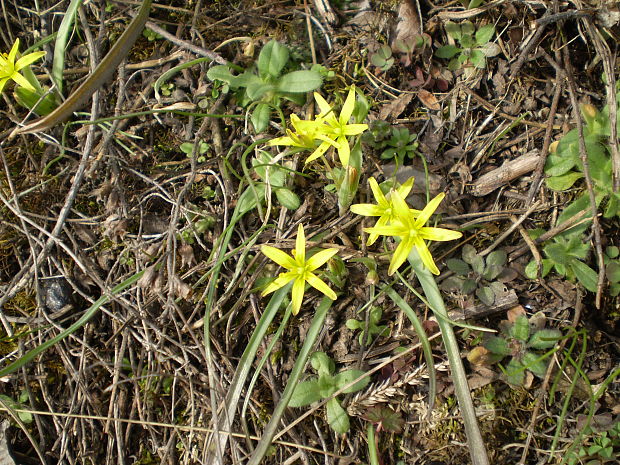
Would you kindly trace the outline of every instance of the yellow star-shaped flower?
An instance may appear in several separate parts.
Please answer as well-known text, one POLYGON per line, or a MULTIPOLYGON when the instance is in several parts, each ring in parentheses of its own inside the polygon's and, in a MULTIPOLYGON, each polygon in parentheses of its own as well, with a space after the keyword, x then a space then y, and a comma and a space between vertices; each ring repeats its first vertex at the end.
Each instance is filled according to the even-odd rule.
POLYGON ((400 238, 400 242, 393 254, 387 275, 392 275, 406 260, 413 247, 415 247, 425 266, 434 274, 440 273, 424 240, 443 241, 448 241, 460 238, 463 235, 459 232, 441 228, 427 227, 425 225, 446 195, 441 193, 429 202, 423 210, 416 216, 398 191, 392 191, 391 200, 394 211, 394 220, 388 225, 365 228, 366 232, 373 234, 393 236, 400 238))
POLYGON ((36 90, 25 77, 18 72, 46 54, 43 51, 31 53, 21 57, 16 62, 19 46, 19 39, 16 39, 15 43, 8 54, 0 54, 0 91, 1 93, 7 82, 11 79, 21 86, 33 92, 36 90))
POLYGON ((306 282, 332 300, 337 298, 335 292, 323 281, 312 272, 324 264, 339 251, 335 248, 323 249, 306 260, 306 244, 303 226, 299 224, 295 248, 290 255, 276 248, 265 245, 261 247, 261 252, 269 258, 288 271, 279 274, 277 278, 265 288, 262 294, 264 296, 271 293, 293 281, 292 294, 292 314, 297 314, 301 308, 306 282))
POLYGON ((268 145, 272 146, 277 145, 289 146, 313 151, 308 160, 318 158, 324 154, 330 146, 339 146, 336 142, 321 133, 320 126, 324 124, 322 118, 318 117, 314 120, 302 120, 295 114, 291 114, 290 121, 295 131, 287 129, 287 136, 276 138, 269 141, 268 145))
MULTIPOLYGON (((350 146, 347 137, 360 134, 368 128, 368 124, 349 124, 355 105, 355 89, 352 85, 338 118, 332 108, 322 96, 316 92, 314 94, 315 99, 321 111, 320 115, 316 118, 322 118, 326 124, 319 127, 319 130, 330 139, 334 139, 337 144, 339 158, 343 167, 348 165, 350 154, 350 146)), ((320 156, 311 156, 305 161, 307 163, 319 157, 320 156)))
MULTIPOLYGON (((388 225, 397 218, 391 200, 391 193, 394 189, 388 194, 389 198, 385 196, 377 182, 374 178, 370 178, 369 183, 377 204, 355 204, 350 207, 351 212, 364 216, 378 216, 379 218, 375 224, 375 227, 388 225)), ((411 177, 396 190, 403 199, 409 195, 414 183, 414 178, 411 177)), ((370 234, 368 238, 367 245, 369 246, 373 244, 379 236, 378 234, 370 234)), ((415 216, 421 212, 417 210, 411 210, 415 216)))

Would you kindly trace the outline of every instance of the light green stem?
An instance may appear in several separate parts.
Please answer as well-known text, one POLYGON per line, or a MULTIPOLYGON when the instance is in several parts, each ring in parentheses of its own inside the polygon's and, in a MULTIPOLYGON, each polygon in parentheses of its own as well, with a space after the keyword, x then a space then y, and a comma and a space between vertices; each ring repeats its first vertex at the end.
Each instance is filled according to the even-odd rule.
POLYGON ((265 428, 262 436, 247 465, 259 465, 264 457, 280 424, 280 421, 285 411, 302 374, 323 326, 327 314, 333 302, 330 298, 324 297, 317 309, 308 331, 302 347, 297 357, 286 386, 269 422, 265 428))
POLYGON ((437 315, 437 321, 439 326, 451 369, 455 392, 462 415, 472 461, 472 465, 488 465, 489 461, 485 446, 481 435, 463 364, 461 359, 458 345, 452 325, 449 323, 448 314, 442 297, 436 282, 432 274, 423 264, 415 248, 407 257, 421 285, 433 312, 437 315))

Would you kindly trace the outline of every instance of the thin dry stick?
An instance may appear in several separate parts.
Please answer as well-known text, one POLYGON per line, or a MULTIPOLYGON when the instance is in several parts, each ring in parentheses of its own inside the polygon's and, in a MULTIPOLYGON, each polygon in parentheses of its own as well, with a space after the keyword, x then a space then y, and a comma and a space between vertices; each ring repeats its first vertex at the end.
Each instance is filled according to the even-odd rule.
POLYGON ((597 207, 593 184, 589 168, 589 164, 583 131, 583 124, 579 112, 579 108, 576 96, 574 77, 571 61, 567 47, 563 47, 562 52, 568 85, 568 88, 572 106, 573 114, 576 121, 579 138, 580 157, 582 162, 587 189, 589 194, 592 217, 592 228, 594 235, 595 248, 597 253, 599 270, 595 304, 597 309, 600 308, 605 275, 605 269, 603 252, 601 238, 601 230, 597 212, 597 207))
MULTIPOLYGON (((532 201, 539 189, 542 181, 543 172, 549 150, 553 128, 553 122, 555 118, 560 97, 563 89, 562 80, 563 75, 556 69, 556 82, 555 91, 553 96, 544 137, 543 144, 539 161, 534 173, 531 185, 528 192, 526 204, 531 204, 532 201)), ((549 56, 543 51, 543 56, 549 56)))
POLYGON ((494 250, 498 246, 524 222, 538 207, 541 202, 534 202, 528 210, 517 219, 511 215, 511 218, 515 218, 512 225, 503 233, 488 247, 482 251, 479 255, 485 256, 494 250))

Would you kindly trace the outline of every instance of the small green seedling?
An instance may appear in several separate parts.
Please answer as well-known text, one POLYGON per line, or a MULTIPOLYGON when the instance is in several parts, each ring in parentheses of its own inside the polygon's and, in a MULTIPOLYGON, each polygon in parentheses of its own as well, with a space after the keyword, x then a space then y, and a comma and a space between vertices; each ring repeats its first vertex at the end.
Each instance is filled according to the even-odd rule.
MULTIPOLYGON (((311 364, 318 376, 306 381, 301 382, 296 388, 289 403, 289 407, 303 407, 324 399, 329 399, 326 404, 327 414, 327 420, 332 429, 338 433, 343 434, 350 430, 350 422, 347 412, 340 404, 336 397, 331 398, 334 393, 364 374, 363 370, 351 369, 342 371, 334 375, 335 363, 323 352, 315 352, 310 359, 311 364)), ((344 394, 358 391, 366 387, 369 382, 369 378, 365 377, 344 390, 344 394)))
POLYGON ((370 62, 381 71, 386 72, 392 67, 394 63, 394 59, 391 48, 387 45, 382 45, 377 51, 370 56, 370 62))
POLYGON ((460 46, 452 45, 445 45, 438 48, 435 54, 438 58, 451 59, 447 67, 453 71, 465 66, 466 70, 470 69, 469 73, 474 73, 470 65, 477 69, 484 69, 486 66, 486 58, 496 56, 501 50, 497 44, 490 42, 495 32, 495 27, 492 23, 480 27, 476 32, 474 24, 469 21, 465 21, 459 24, 448 21, 445 25, 446 32, 454 41, 458 42, 460 46))
POLYGON ((232 90, 236 92, 242 106, 250 105, 254 107, 250 117, 256 133, 263 132, 268 126, 271 116, 271 107, 279 107, 282 97, 300 105, 304 103, 306 93, 318 89, 322 83, 322 77, 319 72, 310 70, 301 70, 285 72, 285 68, 289 63, 289 49, 273 39, 262 48, 256 63, 248 69, 237 69, 243 72, 234 76, 231 71, 232 66, 224 65, 218 65, 211 68, 207 73, 207 77, 212 81, 221 81, 226 83, 232 90))
POLYGON ((610 283, 609 290, 609 294, 614 297, 620 294, 620 259, 618 258, 620 255, 620 249, 616 246, 610 246, 606 248, 604 258, 606 266, 606 276, 610 283))
MULTIPOLYGON (((602 111, 598 111, 593 105, 585 104, 580 107, 586 123, 583 128, 583 132, 587 155, 590 175, 592 179, 597 204, 606 203, 603 211, 604 217, 609 218, 620 215, 620 193, 614 192, 613 187, 611 154, 609 144, 610 129, 609 118, 609 110, 607 106, 602 111)), ((545 172, 548 176, 546 183, 549 188, 556 191, 563 191, 569 189, 580 179, 584 177, 583 165, 580 154, 578 130, 575 128, 564 135, 559 141, 551 146, 551 152, 547 158, 545 172)), ((584 209, 583 204, 589 209, 589 198, 586 191, 564 210, 572 211, 577 208, 577 212, 584 209)), ((587 228, 587 223, 582 229, 587 228)))
POLYGON ((205 211, 201 211, 197 206, 189 204, 188 215, 189 225, 181 230, 178 235, 179 238, 183 243, 191 245, 195 243, 195 236, 199 237, 212 230, 217 222, 215 217, 205 211))
POLYGON ((290 189, 286 185, 287 180, 292 178, 290 170, 280 165, 272 163, 272 156, 268 153, 264 151, 259 151, 257 157, 251 161, 254 170, 261 180, 263 185, 269 184, 279 203, 286 208, 291 210, 295 210, 300 207, 301 202, 298 196, 290 189))
POLYGON ((505 293, 505 287, 501 280, 507 260, 507 253, 502 250, 493 251, 485 258, 477 253, 475 248, 469 244, 465 244, 462 250, 462 260, 453 258, 446 261, 448 267, 455 275, 448 278, 441 285, 442 289, 452 292, 457 292, 463 295, 468 295, 475 291, 475 295, 479 298, 482 303, 489 306, 493 305, 497 297, 505 293), (499 281, 494 281, 499 278, 499 281))
POLYGON ((503 370, 508 383, 517 386, 523 386, 525 378, 525 372, 529 371, 540 378, 544 377, 548 364, 547 359, 551 352, 542 355, 539 351, 553 348, 561 336, 561 331, 552 329, 544 329, 546 319, 542 313, 538 313, 528 320, 524 310, 519 306, 517 310, 513 309, 508 312, 508 319, 500 322, 500 335, 488 337, 481 348, 475 348, 468 356, 471 362, 478 356, 491 363, 498 362, 509 356, 510 360, 503 370))
POLYGON ((153 42, 153 41, 162 39, 163 37, 159 34, 152 30, 147 28, 145 28, 142 33, 143 35, 149 42, 153 42))
POLYGON ((593 431, 592 427, 588 426, 584 432, 588 437, 581 446, 578 452, 572 451, 568 453, 566 462, 570 465, 584 464, 589 465, 599 465, 609 463, 616 463, 618 457, 620 453, 620 422, 616 422, 611 428, 605 431, 593 431))
POLYGON ((368 131, 362 137, 362 141, 377 150, 381 151, 380 158, 386 160, 394 159, 399 166, 403 165, 406 158, 413 159, 418 153, 419 143, 417 139, 417 134, 413 134, 406 128, 401 128, 393 127, 387 122, 380 120, 376 120, 371 123, 368 131))
MULTIPOLYGON (((198 149, 198 153, 197 162, 202 163, 206 161, 205 155, 210 148, 209 144, 203 141, 201 141, 198 149)), ((189 142, 181 144, 179 148, 184 153, 191 158, 194 148, 194 144, 189 142)))
POLYGON ((31 424, 33 420, 32 414, 26 411, 22 411, 27 409, 27 404, 29 401, 29 397, 27 391, 23 390, 20 394, 18 400, 16 401, 10 397, 5 395, 0 395, 0 397, 5 404, 12 409, 23 410, 15 413, 23 423, 27 424, 31 424))
POLYGON ((379 325, 382 316, 382 312, 381 308, 377 306, 373 306, 370 310, 368 325, 368 335, 365 330, 366 322, 363 320, 350 319, 345 322, 348 329, 355 330, 359 330, 361 331, 358 337, 360 345, 369 346, 375 336, 378 337, 384 334, 388 329, 386 325, 379 325))
POLYGON ((422 34, 418 34, 407 40, 397 39, 394 43, 394 49, 401 54, 400 61, 404 67, 411 66, 413 60, 413 56, 422 54, 426 49, 430 48, 432 41, 431 37, 428 34, 424 33, 422 34))
POLYGON ((418 149, 419 143, 417 139, 417 134, 411 134, 407 128, 397 128, 393 127, 391 133, 391 137, 387 140, 385 148, 381 154, 381 159, 395 159, 400 167, 404 162, 405 158, 413 159, 418 153, 418 149))
MULTIPOLYGON (((578 233, 574 233, 568 236, 557 236, 548 244, 543 247, 543 252, 545 256, 542 260, 542 271, 541 276, 545 277, 551 270, 555 270, 559 275, 567 277, 571 282, 577 280, 588 290, 592 292, 596 292, 598 279, 598 274, 590 267, 584 263, 588 256, 590 248, 590 244, 584 243, 582 235, 578 233)), ((528 278, 532 279, 536 279, 538 274, 538 264, 533 260, 525 267, 525 273, 528 278)), ((530 232, 532 236, 536 236, 543 231, 535 230, 530 232)))

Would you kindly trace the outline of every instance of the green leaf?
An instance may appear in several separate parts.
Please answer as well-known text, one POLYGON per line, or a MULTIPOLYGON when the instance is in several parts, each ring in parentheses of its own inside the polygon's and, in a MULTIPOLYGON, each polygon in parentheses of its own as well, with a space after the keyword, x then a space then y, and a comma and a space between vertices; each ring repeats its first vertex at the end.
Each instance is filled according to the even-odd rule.
POLYGON ((363 416, 363 418, 370 422, 381 426, 381 429, 393 433, 400 433, 404 424, 404 420, 399 412, 394 411, 388 407, 382 407, 376 406, 369 409, 363 416))
POLYGON ((499 45, 495 43, 490 42, 478 48, 485 56, 485 57, 489 58, 497 56, 501 51, 501 49, 499 45))
POLYGON ((522 360, 522 364, 530 371, 539 378, 543 378, 545 375, 547 367, 547 362, 538 355, 528 351, 523 356, 522 360))
POLYGON ((507 253, 503 250, 497 250, 490 253, 487 257, 486 261, 487 265, 489 265, 501 267, 505 265, 507 261, 507 253))
POLYGON ((620 254, 620 248, 616 246, 607 246, 605 250, 605 253, 608 257, 613 259, 618 257, 620 254))
POLYGON ((536 349, 548 349, 554 347, 557 343, 559 339, 562 335, 559 330, 547 329, 543 329, 534 333, 531 337, 527 345, 531 348, 536 349))
POLYGON ((229 82, 230 87, 234 89, 239 88, 246 88, 253 87, 259 90, 261 86, 265 84, 264 81, 255 74, 249 71, 246 71, 238 76, 234 76, 229 82))
POLYGON ((53 94, 47 94, 42 100, 40 95, 36 92, 34 92, 21 86, 15 86, 14 93, 15 98, 22 106, 31 110, 37 115, 44 116, 50 113, 57 108, 57 104, 53 94))
POLYGON ((322 399, 319 388, 317 379, 302 382, 297 385, 289 402, 288 407, 301 407, 309 405, 322 399))
POLYGON ((230 84, 235 77, 231 73, 229 67, 225 65, 217 65, 210 68, 207 72, 207 78, 212 81, 219 80, 230 84))
POLYGON ((312 366, 320 375, 324 375, 333 373, 335 369, 335 365, 334 361, 330 358, 324 352, 318 351, 312 354, 310 361, 312 366))
POLYGON ((519 361, 514 358, 512 358, 508 364, 505 369, 505 374, 508 382, 513 385, 519 386, 523 385, 525 373, 523 365, 519 361))
POLYGON ((486 57, 484 53, 480 50, 478 49, 474 49, 476 50, 472 50, 470 58, 471 61, 474 66, 475 67, 479 69, 484 69, 486 66, 486 57))
POLYGON ((454 57, 456 55, 461 52, 460 48, 453 45, 446 45, 441 47, 440 47, 436 50, 435 55, 439 58, 449 59, 454 57))
POLYGON ((484 348, 497 355, 506 356, 511 354, 511 350, 509 346, 508 341, 504 338, 496 336, 490 336, 484 343, 484 348))
POLYGON ((444 26, 447 34, 452 38, 456 40, 460 40, 462 36, 461 30, 461 26, 459 24, 449 21, 447 21, 444 26))
MULTIPOLYGON (((365 373, 364 371, 355 369, 350 369, 341 372, 334 376, 334 384, 338 390, 347 385, 354 380, 365 373)), ((358 391, 362 389, 367 386, 371 379, 367 376, 343 391, 345 393, 350 393, 358 391)))
MULTIPOLYGON (((558 217, 556 224, 558 226, 562 224, 586 209, 590 212, 582 218, 591 218, 590 207, 590 201, 587 191, 566 207, 558 217)), ((561 234, 564 236, 568 236, 574 234, 580 234, 586 230, 590 226, 590 222, 587 221, 577 226, 570 228, 561 234)))
POLYGON ((327 419, 328 423, 334 431, 340 434, 344 434, 348 432, 350 427, 350 423, 349 418, 346 412, 340 405, 336 398, 329 400, 326 405, 327 411, 327 419))
POLYGON ((596 292, 597 290, 598 274, 594 270, 584 263, 577 259, 573 259, 570 264, 570 267, 574 273, 578 281, 588 290, 592 292, 596 292))
POLYGON ((559 155, 558 154, 554 155, 552 154, 548 156, 545 166, 545 173, 549 176, 559 176, 565 174, 575 167, 579 160, 571 156, 559 155))
POLYGON ((277 201, 284 207, 290 210, 294 210, 298 209, 301 204, 301 202, 298 196, 288 188, 279 188, 275 190, 277 201))
POLYGON ((470 268, 468 264, 464 261, 459 259, 448 259, 446 262, 447 267, 452 271, 458 275, 462 276, 466 275, 470 272, 470 268))
POLYGON ((472 260, 471 264, 473 271, 477 274, 481 276, 484 273, 485 265, 483 257, 479 255, 476 255, 472 260))
POLYGON ((492 306, 495 300, 495 294, 491 288, 487 286, 477 288, 476 295, 480 300, 483 303, 488 306, 492 306))
MULTIPOLYGON (((531 260, 528 264, 525 269, 525 275, 530 279, 537 279, 538 268, 537 264, 535 260, 531 260)), ((553 267, 553 262, 549 259, 542 259, 543 270, 541 276, 541 277, 545 277, 549 273, 553 267)))
POLYGON ((276 89, 276 86, 259 80, 254 80, 246 86, 246 93, 248 98, 252 101, 256 101, 261 99, 268 100, 273 93, 276 89))
POLYGON ((463 37, 467 35, 471 35, 475 32, 475 28, 474 24, 470 21, 466 20, 461 23, 461 30, 463 37))
POLYGON ((608 280, 612 283, 619 283, 620 281, 620 264, 618 261, 614 261, 609 263, 606 267, 606 275, 608 280))
POLYGON ((530 331, 529 322, 525 315, 519 315, 516 319, 514 324, 510 330, 511 335, 516 339, 522 342, 527 342, 529 338, 530 331))
POLYGON ((477 255, 477 253, 476 248, 469 244, 465 244, 462 249, 462 257, 465 262, 471 265, 477 255))
POLYGON ((561 243, 556 242, 546 245, 543 250, 547 257, 551 259, 555 264, 559 264, 566 265, 572 260, 565 245, 561 243))
POLYGON ((316 72, 308 70, 301 70, 288 73, 280 78, 277 83, 277 89, 279 92, 304 93, 316 90, 322 85, 322 78, 320 74, 316 72))
POLYGON ((271 113, 271 108, 266 104, 260 104, 256 105, 250 117, 253 126, 256 133, 260 133, 265 131, 269 124, 271 113))
POLYGON ((353 330, 363 329, 364 327, 364 322, 354 319, 348 319, 345 324, 348 329, 353 330))
POLYGON ((289 55, 289 51, 287 47, 274 40, 270 40, 261 50, 257 63, 259 75, 264 78, 270 77, 277 78, 288 61, 289 55))
POLYGON ((477 284, 475 280, 471 279, 466 279, 463 281, 462 288, 462 293, 466 295, 471 293, 477 288, 477 284))
POLYGON ((569 172, 559 176, 550 177, 546 179, 546 183, 549 189, 556 191, 563 191, 571 188, 576 181, 583 177, 583 174, 580 172, 569 172))
POLYGON ((480 46, 484 45, 489 42, 495 33, 495 26, 492 24, 488 24, 483 26, 477 30, 475 34, 476 42, 480 46))

